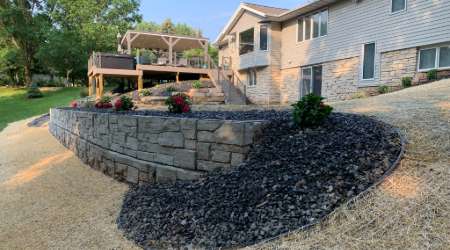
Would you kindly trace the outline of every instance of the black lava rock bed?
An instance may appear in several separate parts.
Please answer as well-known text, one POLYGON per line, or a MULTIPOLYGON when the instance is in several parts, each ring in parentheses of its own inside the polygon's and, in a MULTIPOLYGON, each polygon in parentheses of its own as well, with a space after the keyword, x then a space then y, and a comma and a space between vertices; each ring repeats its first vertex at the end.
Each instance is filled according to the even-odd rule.
POLYGON ((234 169, 211 174, 205 179, 190 183, 182 182, 164 185, 156 184, 134 187, 127 193, 117 223, 127 237, 146 249, 161 249, 186 246, 209 249, 238 247, 251 245, 318 221, 337 207, 365 190, 381 178, 397 159, 401 151, 401 139, 396 131, 388 125, 364 116, 336 113, 332 114, 322 126, 314 129, 300 130, 293 127, 289 113, 267 112, 266 118, 272 120, 271 124, 265 131, 264 136, 251 150, 247 161, 234 169))

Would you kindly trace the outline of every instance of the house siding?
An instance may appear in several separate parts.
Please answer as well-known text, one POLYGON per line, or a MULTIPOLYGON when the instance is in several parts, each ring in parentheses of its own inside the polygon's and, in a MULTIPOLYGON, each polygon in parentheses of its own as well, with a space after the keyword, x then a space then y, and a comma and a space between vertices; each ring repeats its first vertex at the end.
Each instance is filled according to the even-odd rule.
MULTIPOLYGON (((282 50, 282 68, 290 68, 361 56, 362 44, 369 42, 376 42, 377 54, 398 50, 417 47, 432 44, 450 41, 450 1, 442 0, 408 0, 407 11, 394 14, 390 12, 390 0, 369 1, 365 0, 358 3, 351 0, 339 2, 328 7, 329 13, 328 36, 297 43, 296 39, 297 19, 293 19, 283 23, 282 50)), ((380 79, 380 70, 377 66, 375 82, 380 79)), ((380 59, 379 55, 375 64, 379 66, 380 59)), ((360 82, 363 86, 368 83, 360 82)))

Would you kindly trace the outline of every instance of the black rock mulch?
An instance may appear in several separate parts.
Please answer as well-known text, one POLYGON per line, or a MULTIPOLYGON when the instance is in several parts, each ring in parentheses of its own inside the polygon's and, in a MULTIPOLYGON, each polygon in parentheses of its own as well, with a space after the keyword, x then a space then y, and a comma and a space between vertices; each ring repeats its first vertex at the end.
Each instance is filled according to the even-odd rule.
POLYGON ((146 249, 190 246, 209 249, 247 246, 315 222, 332 212, 335 208, 365 190, 382 177, 395 161, 401 150, 401 140, 396 132, 387 125, 367 117, 335 113, 321 127, 302 131, 291 127, 291 117, 285 112, 283 116, 276 115, 261 141, 253 147, 246 162, 238 167, 228 171, 215 173, 205 179, 191 183, 178 183, 170 185, 149 185, 132 188, 126 196, 117 223, 127 237, 146 249))
POLYGON ((40 127, 42 126, 50 120, 50 114, 47 113, 33 120, 26 125, 29 127, 40 127))
POLYGON ((110 109, 99 109, 79 108, 75 109, 71 108, 63 108, 61 109, 84 111, 100 113, 104 113, 120 115, 149 116, 171 117, 186 118, 209 119, 232 120, 244 121, 255 120, 270 120, 280 116, 284 116, 289 115, 290 112, 286 111, 264 110, 234 111, 200 111, 185 113, 180 114, 167 112, 168 111, 148 110, 126 111, 117 112, 110 109))

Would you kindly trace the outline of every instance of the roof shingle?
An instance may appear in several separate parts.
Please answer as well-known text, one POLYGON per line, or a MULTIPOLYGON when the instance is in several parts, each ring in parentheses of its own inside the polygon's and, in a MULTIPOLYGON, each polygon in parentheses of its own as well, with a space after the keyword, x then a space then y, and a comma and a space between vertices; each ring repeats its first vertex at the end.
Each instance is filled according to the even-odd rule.
POLYGON ((251 3, 242 3, 245 5, 255 10, 263 13, 270 16, 277 16, 290 10, 287 9, 274 7, 251 3))

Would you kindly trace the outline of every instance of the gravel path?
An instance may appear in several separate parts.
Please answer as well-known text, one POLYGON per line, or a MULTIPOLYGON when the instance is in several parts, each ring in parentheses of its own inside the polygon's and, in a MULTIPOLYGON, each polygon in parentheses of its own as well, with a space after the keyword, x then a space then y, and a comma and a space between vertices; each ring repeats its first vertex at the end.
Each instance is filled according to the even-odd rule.
POLYGON ((0 133, 0 249, 135 249, 134 244, 124 239, 118 230, 115 221, 122 202, 122 195, 128 190, 128 186, 117 182, 110 178, 84 165, 49 134, 46 126, 36 128, 27 126, 28 120, 11 124, 0 133))

